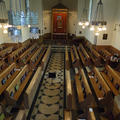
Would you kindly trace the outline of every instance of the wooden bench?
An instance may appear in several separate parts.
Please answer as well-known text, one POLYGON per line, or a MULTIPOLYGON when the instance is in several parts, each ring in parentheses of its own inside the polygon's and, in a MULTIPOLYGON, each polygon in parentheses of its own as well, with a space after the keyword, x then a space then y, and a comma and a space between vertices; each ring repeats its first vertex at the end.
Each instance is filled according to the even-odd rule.
POLYGON ((79 56, 78 55, 76 47, 73 45, 73 47, 71 49, 71 58, 73 66, 74 67, 78 67, 80 64, 79 56))
POLYGON ((87 114, 87 112, 88 106, 91 107, 95 107, 96 106, 95 101, 93 97, 93 95, 89 86, 87 79, 83 70, 84 69, 80 69, 79 72, 79 74, 76 74, 75 77, 75 82, 78 99, 78 102, 80 106, 81 109, 82 107, 87 114))
POLYGON ((100 54, 93 48, 92 47, 90 55, 93 62, 95 66, 100 67, 98 66, 102 66, 102 59, 100 54))
POLYGON ((14 47, 12 46, 9 47, 1 51, 0 52, 0 57, 3 58, 7 56, 9 55, 7 54, 10 54, 14 49, 14 47))
POLYGON ((9 55, 9 59, 11 62, 15 62, 18 57, 23 53, 25 52, 26 48, 26 46, 22 46, 20 47, 9 55))
POLYGON ((7 68, 8 66, 7 62, 6 64, 5 61, 1 60, 0 63, 0 73, 4 71, 3 70, 7 68))
POLYGON ((15 119, 13 120, 26 120, 26 117, 25 110, 20 110, 17 115, 15 119))
POLYGON ((65 67, 67 70, 71 68, 70 67, 69 55, 67 46, 66 45, 65 52, 65 67))
POLYGON ((66 110, 71 110, 72 108, 72 85, 71 81, 70 70, 67 70, 66 68, 65 73, 66 87, 66 110))
POLYGON ((87 116, 87 120, 97 120, 95 114, 93 110, 93 108, 89 108, 88 115, 87 116))
POLYGON ((46 50, 45 46, 40 46, 40 47, 31 58, 30 60, 30 64, 32 68, 36 67, 44 55, 46 51, 46 50))
POLYGON ((81 59, 84 65, 86 66, 90 64, 91 64, 91 62, 90 57, 85 49, 81 43, 78 48, 78 51, 81 59))
POLYGON ((112 55, 112 54, 107 51, 108 50, 102 49, 97 49, 98 53, 102 56, 102 58, 104 61, 105 62, 108 64, 109 61, 112 55))
POLYGON ((28 65, 25 65, 21 70, 14 80, 12 82, 5 91, 5 94, 6 100, 8 103, 9 104, 15 104, 18 100, 24 89, 30 78, 32 74, 32 73, 29 69, 28 65))
POLYGON ((0 95, 4 92, 7 87, 8 87, 18 74, 19 72, 20 71, 16 71, 17 67, 15 63, 12 64, 7 68, 0 74, 0 95))
POLYGON ((18 59, 18 60, 21 66, 23 63, 23 65, 27 64, 30 60, 33 54, 35 53, 38 46, 37 47, 37 43, 34 44, 21 55, 18 59))
POLYGON ((104 71, 101 72, 102 75, 106 82, 109 86, 111 89, 111 90, 115 96, 118 96, 120 93, 120 75, 118 74, 117 73, 117 72, 108 65, 106 65, 104 71))
POLYGON ((24 103, 26 107, 26 109, 30 109, 35 96, 36 92, 38 88, 43 75, 44 71, 42 71, 42 67, 38 67, 30 83, 25 92, 24 97, 24 103))
POLYGON ((44 71, 48 62, 49 59, 51 54, 51 47, 50 45, 47 49, 47 50, 43 58, 41 64, 43 72, 44 71))
POLYGON ((114 117, 114 120, 119 120, 120 118, 120 94, 119 96, 115 96, 114 101, 113 109, 112 113, 114 117))
POLYGON ((90 81, 96 95, 97 101, 98 101, 98 105, 100 108, 104 108, 104 113, 111 112, 112 107, 113 103, 113 96, 111 91, 109 87, 102 76, 99 71, 95 66, 93 69, 93 71, 91 75, 89 74, 90 81))
POLYGON ((33 40, 28 40, 30 39, 27 40, 21 44, 23 45, 21 46, 26 46, 26 50, 27 49, 33 44, 34 44, 33 40))
POLYGON ((70 111, 65 110, 64 113, 64 120, 72 120, 72 112, 70 111))
POLYGON ((0 44, 0 51, 1 51, 7 47, 3 44, 0 44))

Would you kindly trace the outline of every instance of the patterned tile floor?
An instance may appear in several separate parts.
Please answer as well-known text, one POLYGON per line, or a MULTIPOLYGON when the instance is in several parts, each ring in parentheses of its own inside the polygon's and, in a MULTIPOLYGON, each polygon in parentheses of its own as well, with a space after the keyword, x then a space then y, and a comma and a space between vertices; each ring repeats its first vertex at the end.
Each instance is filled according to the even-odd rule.
POLYGON ((48 66, 45 73, 43 80, 43 82, 38 95, 34 108, 32 112, 31 119, 29 120, 63 120, 63 114, 64 96, 64 53, 52 53, 52 55, 48 64, 48 66), (49 78, 49 72, 56 72, 56 78, 49 78))

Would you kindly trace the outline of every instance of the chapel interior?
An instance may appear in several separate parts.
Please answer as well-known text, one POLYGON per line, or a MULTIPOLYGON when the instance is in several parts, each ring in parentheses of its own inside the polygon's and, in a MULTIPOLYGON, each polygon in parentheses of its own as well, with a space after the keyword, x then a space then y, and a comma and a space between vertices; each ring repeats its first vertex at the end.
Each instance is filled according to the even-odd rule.
POLYGON ((0 0, 0 120, 120 120, 120 0, 0 0))

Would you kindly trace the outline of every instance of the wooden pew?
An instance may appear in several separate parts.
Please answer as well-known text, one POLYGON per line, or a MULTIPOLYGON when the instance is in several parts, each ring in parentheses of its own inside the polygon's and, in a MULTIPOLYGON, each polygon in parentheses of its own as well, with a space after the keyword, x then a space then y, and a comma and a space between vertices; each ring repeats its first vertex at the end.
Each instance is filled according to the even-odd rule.
POLYGON ((1 62, 0 60, 0 73, 4 71, 2 70, 5 70, 8 66, 8 64, 4 63, 6 62, 2 60, 1 62))
POLYGON ((0 95, 4 92, 7 87, 8 87, 18 74, 19 72, 20 71, 16 71, 17 67, 15 63, 12 64, 7 68, 0 74, 0 95))
POLYGON ((6 100, 8 103, 8 104, 12 105, 10 104, 15 104, 18 100, 24 89, 30 78, 32 74, 32 73, 29 69, 28 65, 25 65, 16 77, 8 87, 5 91, 5 94, 6 100))
POLYGON ((29 40, 29 39, 25 41, 22 43, 22 46, 26 46, 26 50, 27 49, 34 43, 33 40, 29 40))
POLYGON ((87 116, 87 120, 97 120, 95 114, 93 110, 93 108, 89 108, 88 115, 87 116))
POLYGON ((66 45, 65 52, 65 68, 68 70, 70 67, 69 55, 67 46, 66 45))
POLYGON ((26 117, 25 110, 20 110, 17 115, 15 119, 16 120, 26 120, 26 117))
POLYGON ((43 75, 44 71, 42 71, 42 67, 38 67, 30 83, 25 92, 24 97, 24 102, 26 109, 30 110, 28 109, 30 109, 35 96, 36 92, 38 88, 43 75))
POLYGON ((113 46, 109 46, 105 48, 107 51, 113 55, 116 54, 120 55, 120 54, 119 50, 113 47, 113 46))
POLYGON ((72 120, 72 112, 70 111, 65 110, 64 113, 64 120, 72 120))
POLYGON ((92 47, 90 55, 93 62, 95 66, 100 67, 98 66, 102 66, 102 59, 100 54, 93 48, 92 47))
POLYGON ((26 51, 26 46, 22 46, 20 47, 9 55, 9 59, 11 62, 15 62, 18 57, 23 53, 24 53, 25 49, 26 51))
POLYGON ((0 57, 3 58, 7 56, 9 55, 7 54, 10 54, 14 49, 14 47, 12 46, 9 47, 1 51, 0 52, 0 57))
MULTIPOLYGON (((66 110, 72 110, 72 86, 70 72, 69 61, 68 50, 66 46, 65 53, 65 61, 67 64, 65 65, 69 65, 65 67, 65 77, 66 91, 66 110)), ((64 117, 64 119, 65 119, 65 118, 64 117)))
POLYGON ((108 50, 103 49, 99 49, 97 50, 98 52, 102 57, 105 62, 108 63, 112 55, 112 54, 107 51, 108 50))
POLYGON ((91 62, 90 57, 85 49, 81 43, 78 48, 78 51, 81 59, 84 65, 86 66, 90 64, 91 64, 91 62))
POLYGON ((23 63, 23 65, 27 64, 30 60, 32 56, 35 52, 38 46, 37 47, 37 43, 34 44, 21 55, 18 59, 18 60, 21 66, 23 63))
POLYGON ((0 51, 1 51, 7 47, 3 44, 0 44, 0 51))
POLYGON ((95 101, 93 97, 93 95, 89 86, 87 79, 83 70, 84 69, 80 69, 79 72, 79 74, 76 74, 75 77, 75 84, 78 98, 78 102, 81 109, 82 108, 85 110, 83 111, 87 113, 88 107, 95 107, 96 106, 95 101))
POLYGON ((46 50, 45 46, 40 46, 40 47, 31 58, 30 60, 30 64, 32 68, 36 67, 42 58, 46 51, 46 50))
POLYGON ((77 50, 74 44, 73 47, 71 49, 71 56, 73 67, 78 67, 80 64, 79 56, 78 55, 77 50))
POLYGON ((48 47, 46 52, 41 62, 41 65, 44 72, 45 69, 47 64, 51 54, 51 46, 49 44, 49 47, 48 47))
POLYGON ((72 108, 72 88, 71 81, 70 70, 67 70, 66 68, 65 73, 66 87, 66 110, 71 110, 72 108))
POLYGON ((120 93, 120 75, 118 74, 117 73, 117 72, 108 65, 106 65, 104 71, 101 72, 102 75, 106 82, 109 86, 111 89, 111 90, 115 96, 118 96, 120 93))
POLYGON ((111 91, 109 87, 102 76, 99 71, 95 66, 93 69, 93 71, 91 75, 89 74, 90 81, 96 95, 97 101, 98 101, 98 105, 100 108, 104 108, 104 112, 103 113, 111 112, 113 103, 113 96, 111 91))
POLYGON ((114 120, 120 120, 120 94, 119 96, 115 96, 114 101, 113 109, 112 113, 114 117, 114 120))

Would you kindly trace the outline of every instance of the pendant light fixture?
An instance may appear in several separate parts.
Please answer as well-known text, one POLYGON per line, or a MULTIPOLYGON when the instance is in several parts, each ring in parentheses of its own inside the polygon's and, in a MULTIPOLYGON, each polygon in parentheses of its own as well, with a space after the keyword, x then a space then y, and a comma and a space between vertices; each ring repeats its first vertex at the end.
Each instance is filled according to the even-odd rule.
MULTIPOLYGON (((17 0, 13 1, 15 0, 10 0, 10 9, 8 13, 9 23, 9 24, 13 26, 7 30, 9 30, 9 34, 11 37, 16 36, 14 37, 19 37, 17 36, 21 37, 21 26, 26 26, 31 29, 33 27, 35 27, 35 29, 39 29, 37 28, 38 22, 38 13, 36 12, 31 11, 30 9, 29 0, 25 0, 25 11, 22 10, 22 0, 17 0), (13 2, 15 2, 16 6, 16 10, 14 9, 13 8, 13 2)), ((31 31, 30 32, 31 34, 31 31)))
POLYGON ((78 24, 84 29, 88 26, 89 26, 88 15, 87 3, 86 0, 82 0, 84 1, 84 6, 83 10, 80 21, 78 24))
POLYGON ((93 17, 93 21, 92 19, 91 24, 90 31, 94 31, 96 36, 99 36, 100 34, 100 32, 108 30, 107 29, 106 27, 107 23, 108 22, 104 21, 103 7, 103 3, 102 0, 99 0, 98 5, 97 3, 97 7, 95 13, 93 17))
POLYGON ((6 8, 5 1, 4 0, 0 0, 0 29, 2 29, 4 34, 5 34, 9 33, 7 32, 8 24, 7 10, 6 8))

